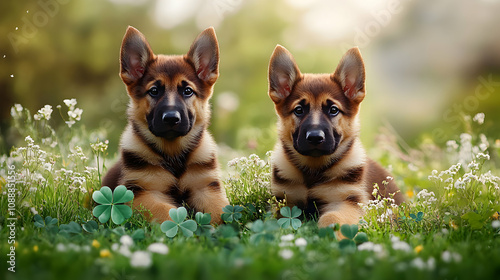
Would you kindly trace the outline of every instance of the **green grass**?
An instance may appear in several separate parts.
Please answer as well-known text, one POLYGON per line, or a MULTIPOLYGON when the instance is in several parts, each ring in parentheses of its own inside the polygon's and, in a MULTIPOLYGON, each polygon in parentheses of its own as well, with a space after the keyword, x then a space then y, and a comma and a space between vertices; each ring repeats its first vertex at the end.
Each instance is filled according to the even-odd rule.
MULTIPOLYGON (((75 104, 67 101, 65 109, 58 108, 65 121, 74 122, 54 129, 48 108, 40 111, 35 119, 25 108, 13 107, 13 124, 20 140, 10 153, 0 158, 0 208, 0 266, 2 279, 363 279, 497 279, 500 274, 500 222, 498 218, 500 200, 498 163, 500 143, 478 132, 482 125, 469 118, 464 118, 465 133, 440 148, 430 139, 423 139, 420 147, 402 150, 400 144, 389 139, 385 144, 392 152, 378 153, 376 159, 392 169, 393 178, 408 198, 407 203, 397 208, 390 199, 381 199, 364 206, 366 213, 359 225, 359 231, 367 236, 369 242, 337 242, 333 229, 318 229, 315 220, 303 221, 299 228, 281 228, 279 224, 289 225, 297 213, 283 210, 290 222, 277 222, 278 214, 283 205, 269 193, 270 172, 269 161, 255 155, 232 160, 224 167, 226 191, 231 204, 243 207, 225 207, 224 225, 198 232, 188 238, 180 231, 172 238, 167 237, 160 224, 146 222, 147 210, 136 212, 123 225, 116 225, 111 220, 101 224, 91 211, 97 205, 92 199, 92 193, 100 189, 100 180, 108 162, 106 135, 104 131, 88 132, 80 124, 75 104), (9 271, 8 255, 15 244, 15 273, 9 271), (9 210, 8 194, 11 186, 15 186, 15 209, 9 210), (11 218, 15 218, 15 243, 9 245, 10 227, 11 218), (49 216, 56 219, 40 220, 49 216)), ((185 219, 197 219, 193 213, 185 219)))

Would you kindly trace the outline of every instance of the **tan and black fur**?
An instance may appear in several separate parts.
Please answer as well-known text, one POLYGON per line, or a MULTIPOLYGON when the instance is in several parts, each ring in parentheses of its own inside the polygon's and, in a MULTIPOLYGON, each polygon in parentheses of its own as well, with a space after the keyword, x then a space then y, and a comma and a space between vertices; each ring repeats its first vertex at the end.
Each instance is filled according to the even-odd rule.
POLYGON ((130 101, 128 111, 128 124, 121 137, 119 161, 108 171, 101 184, 113 188, 121 184, 134 191, 135 197, 133 203, 134 207, 143 206, 152 213, 152 219, 160 222, 169 219, 169 210, 185 204, 196 210, 211 214, 213 223, 221 223, 220 214, 228 201, 221 183, 214 140, 207 130, 210 117, 209 99, 218 76, 219 51, 217 39, 213 28, 206 29, 197 37, 186 55, 155 55, 143 35, 136 28, 128 27, 122 43, 120 60, 121 64, 120 76, 126 86, 130 101))
POLYGON ((379 185, 384 196, 395 192, 394 198, 398 204, 404 200, 394 182, 386 179, 389 175, 380 165, 367 157, 359 138, 360 127, 358 117, 360 102, 365 98, 365 73, 364 64, 358 48, 352 48, 344 56, 333 74, 302 74, 290 53, 283 47, 278 45, 271 56, 269 68, 269 95, 274 103, 278 118, 278 129, 279 139, 272 155, 272 193, 279 199, 286 199, 287 205, 296 205, 310 215, 319 214, 319 227, 326 227, 334 223, 345 224, 357 224, 363 212, 358 203, 366 203, 371 199, 374 183, 379 185), (385 180, 390 183, 386 186, 381 183, 385 180))

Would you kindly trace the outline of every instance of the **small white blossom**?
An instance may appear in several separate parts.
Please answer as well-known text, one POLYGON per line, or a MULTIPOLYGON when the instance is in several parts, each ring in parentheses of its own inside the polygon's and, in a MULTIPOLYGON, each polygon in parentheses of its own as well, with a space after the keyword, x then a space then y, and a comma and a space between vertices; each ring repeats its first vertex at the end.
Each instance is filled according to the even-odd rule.
POLYGON ((394 236, 392 236, 391 239, 392 244, 392 248, 395 250, 399 250, 407 252, 410 252, 411 250, 411 248, 409 244, 403 241, 400 241, 398 237, 394 236))
POLYGON ((80 121, 81 120, 81 116, 83 112, 83 110, 79 108, 76 108, 73 110, 68 111, 68 115, 70 118, 70 120, 80 121))
POLYGON ((289 249, 284 249, 280 251, 279 254, 283 259, 287 260, 293 257, 293 251, 292 251, 289 249))
POLYGON ((452 261, 457 262, 461 262, 462 258, 463 257, 459 254, 455 252, 444 251, 441 255, 441 258, 444 262, 449 263, 452 261))
POLYGON ((289 234, 281 236, 281 241, 282 241, 286 242, 293 241, 294 237, 294 235, 292 234, 289 234))
POLYGON ((426 268, 426 264, 420 257, 416 257, 418 258, 413 259, 411 263, 411 267, 412 266, 418 269, 423 270, 426 268))
POLYGON ((479 113, 475 115, 473 119, 473 121, 477 122, 478 124, 482 124, 484 123, 485 115, 484 113, 479 113))
POLYGON ((132 246, 134 243, 132 238, 128 235, 123 235, 122 237, 121 235, 120 242, 121 244, 128 247, 132 246))
POLYGON ((160 254, 165 255, 169 252, 169 250, 167 246, 165 244, 161 243, 153 243, 148 246, 147 250, 151 252, 160 254))
POLYGON ((35 120, 39 120, 43 119, 50 120, 52 112, 53 112, 52 106, 48 105, 45 105, 44 107, 39 110, 38 109, 38 113, 34 115, 35 120))
POLYGON ((459 146, 455 140, 450 140, 446 142, 446 144, 449 150, 454 150, 458 149, 459 146))
POLYGON ((295 245, 298 247, 305 247, 307 245, 307 241, 303 238, 301 238, 303 237, 299 238, 296 240, 295 241, 295 245))
POLYGON ((67 249, 65 245, 61 243, 58 243, 56 246, 56 250, 59 252, 63 252, 67 251, 67 249))
POLYGON ((491 226, 496 229, 496 228, 500 228, 500 220, 496 220, 492 221, 492 222, 491 226))
POLYGON ((69 127, 71 128, 73 124, 74 125, 76 122, 73 120, 69 121, 65 121, 65 122, 68 126, 69 127))
POLYGON ((131 255, 130 259, 130 263, 132 267, 147 268, 151 266, 152 264, 152 259, 151 254, 145 251, 136 251, 131 255))
POLYGON ((64 99, 63 101, 67 107, 71 109, 72 107, 73 109, 75 105, 76 107, 77 101, 76 99, 64 99))

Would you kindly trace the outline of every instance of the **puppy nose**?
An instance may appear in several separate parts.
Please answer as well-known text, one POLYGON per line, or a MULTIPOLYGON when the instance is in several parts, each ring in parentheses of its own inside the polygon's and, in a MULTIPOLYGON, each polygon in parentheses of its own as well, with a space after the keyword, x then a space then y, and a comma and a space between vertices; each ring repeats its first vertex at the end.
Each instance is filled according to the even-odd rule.
POLYGON ((314 145, 318 145, 324 142, 325 140, 325 134, 323 130, 313 130, 311 131, 307 131, 306 134, 306 140, 310 143, 314 145))
POLYGON ((168 111, 163 113, 162 118, 163 123, 164 123, 170 126, 174 126, 180 123, 181 119, 181 116, 179 112, 177 111, 168 111))

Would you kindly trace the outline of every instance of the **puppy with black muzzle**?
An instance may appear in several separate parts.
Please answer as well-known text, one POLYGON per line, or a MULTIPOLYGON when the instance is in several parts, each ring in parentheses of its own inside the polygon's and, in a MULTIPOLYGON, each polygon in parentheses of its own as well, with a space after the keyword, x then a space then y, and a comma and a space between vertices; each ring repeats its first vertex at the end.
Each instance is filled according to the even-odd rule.
POLYGON ((186 55, 155 55, 143 35, 135 28, 129 26, 123 39, 120 58, 121 66, 120 76, 126 86, 130 101, 128 111, 128 124, 122 136, 120 146, 120 160, 108 171, 101 185, 113 188, 119 185, 124 185, 135 193, 133 207, 144 207, 152 213, 152 219, 160 222, 169 219, 169 210, 186 204, 195 210, 211 214, 213 223, 221 223, 222 208, 229 203, 220 179, 215 142, 207 130, 210 118, 209 100, 212 94, 214 85, 218 77, 219 52, 217 39, 213 28, 206 29, 197 37, 186 55))
POLYGON ((326 227, 334 223, 345 224, 357 224, 363 212, 358 203, 367 203, 369 199, 373 199, 372 194, 374 183, 378 184, 382 196, 386 197, 393 193, 397 205, 404 200, 393 180, 386 179, 391 175, 378 164, 367 157, 359 138, 359 106, 365 95, 365 72, 363 60, 358 48, 351 48, 341 60, 333 74, 302 74, 290 53, 283 47, 278 44, 271 57, 269 67, 269 95, 274 103, 278 118, 278 130, 279 138, 271 158, 272 168, 272 193, 279 199, 286 199, 287 205, 296 205, 310 215, 319 214, 319 227, 326 227))

